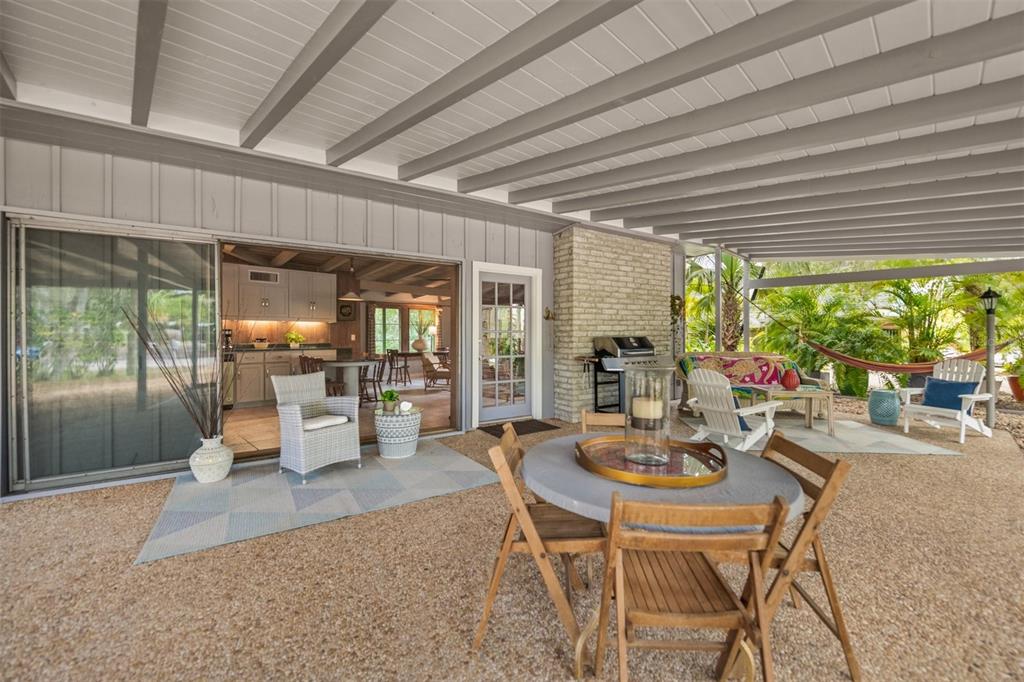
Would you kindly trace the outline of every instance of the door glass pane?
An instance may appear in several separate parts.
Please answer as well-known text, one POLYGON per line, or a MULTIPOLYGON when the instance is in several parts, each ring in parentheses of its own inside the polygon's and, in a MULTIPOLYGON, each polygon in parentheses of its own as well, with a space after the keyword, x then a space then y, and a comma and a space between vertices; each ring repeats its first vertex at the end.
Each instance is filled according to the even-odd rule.
POLYGON ((525 285, 521 284, 512 284, 512 305, 523 306, 525 305, 525 285))
POLYGON ((497 305, 506 306, 511 305, 511 291, 512 285, 507 283, 497 283, 498 298, 497 305))
POLYGON ((481 301, 482 305, 494 305, 496 302, 496 284, 493 282, 483 281, 481 285, 481 301))
POLYGON ((218 350, 214 284, 215 246, 43 230, 25 230, 25 273, 26 381, 18 375, 19 393, 27 397, 27 448, 21 442, 17 478, 28 486, 52 477, 86 474, 99 479, 112 469, 186 459, 199 445, 198 431, 128 323, 124 308, 139 316, 154 337, 164 337, 176 364, 189 372, 195 385, 209 387, 218 350))

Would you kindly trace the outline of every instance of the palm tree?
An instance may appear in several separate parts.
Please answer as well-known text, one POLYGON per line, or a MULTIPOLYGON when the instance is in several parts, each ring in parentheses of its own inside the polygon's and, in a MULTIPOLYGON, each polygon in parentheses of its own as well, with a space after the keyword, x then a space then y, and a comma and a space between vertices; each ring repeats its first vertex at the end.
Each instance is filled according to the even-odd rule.
MULTIPOLYGON (((702 256, 692 260, 686 279, 687 303, 687 318, 693 326, 691 335, 699 341, 713 340, 715 325, 715 304, 714 299, 715 279, 714 256, 702 256)), ((735 352, 742 337, 742 305, 741 298, 742 276, 742 261, 731 254, 722 254, 722 349, 735 352)))

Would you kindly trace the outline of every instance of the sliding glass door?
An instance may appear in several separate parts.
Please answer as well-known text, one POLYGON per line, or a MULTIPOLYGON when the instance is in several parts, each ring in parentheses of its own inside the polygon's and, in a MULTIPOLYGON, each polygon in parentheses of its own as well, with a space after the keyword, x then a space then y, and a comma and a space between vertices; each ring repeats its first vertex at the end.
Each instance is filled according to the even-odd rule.
POLYGON ((160 325, 171 340, 175 358, 196 368, 215 361, 218 350, 215 281, 216 245, 16 227, 11 230, 11 253, 15 272, 13 298, 13 368, 16 396, 8 486, 16 490, 49 487, 160 470, 181 462, 199 445, 197 430, 127 323, 126 309, 151 325, 160 325))

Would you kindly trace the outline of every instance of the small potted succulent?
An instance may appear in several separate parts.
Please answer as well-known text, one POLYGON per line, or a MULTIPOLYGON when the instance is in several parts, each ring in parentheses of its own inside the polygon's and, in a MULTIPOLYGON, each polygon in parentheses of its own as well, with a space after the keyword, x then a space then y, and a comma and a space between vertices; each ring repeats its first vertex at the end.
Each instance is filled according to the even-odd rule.
POLYGON ((290 348, 295 349, 299 349, 304 341, 305 343, 305 337, 301 334, 293 330, 290 330, 284 334, 284 340, 288 343, 290 348))
POLYGON ((397 404, 400 398, 400 396, 398 392, 392 389, 387 389, 381 395, 382 405, 384 412, 394 412, 397 404))

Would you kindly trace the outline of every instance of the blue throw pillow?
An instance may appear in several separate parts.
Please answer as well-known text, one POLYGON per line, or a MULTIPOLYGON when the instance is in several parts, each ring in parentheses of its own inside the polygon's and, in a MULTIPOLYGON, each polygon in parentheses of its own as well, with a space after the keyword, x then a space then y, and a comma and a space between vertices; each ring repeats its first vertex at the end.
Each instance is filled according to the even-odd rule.
MULTIPOLYGON (((927 377, 925 385, 922 404, 927 406, 957 410, 961 408, 960 394, 971 394, 975 392, 978 383, 968 382, 960 382, 944 380, 933 377, 927 377)), ((973 412, 973 404, 968 413, 973 412)))
MULTIPOLYGON (((752 430, 742 415, 738 417, 741 431, 752 431, 752 430)), ((740 405, 737 397, 733 396, 734 407, 738 409, 740 405)))

